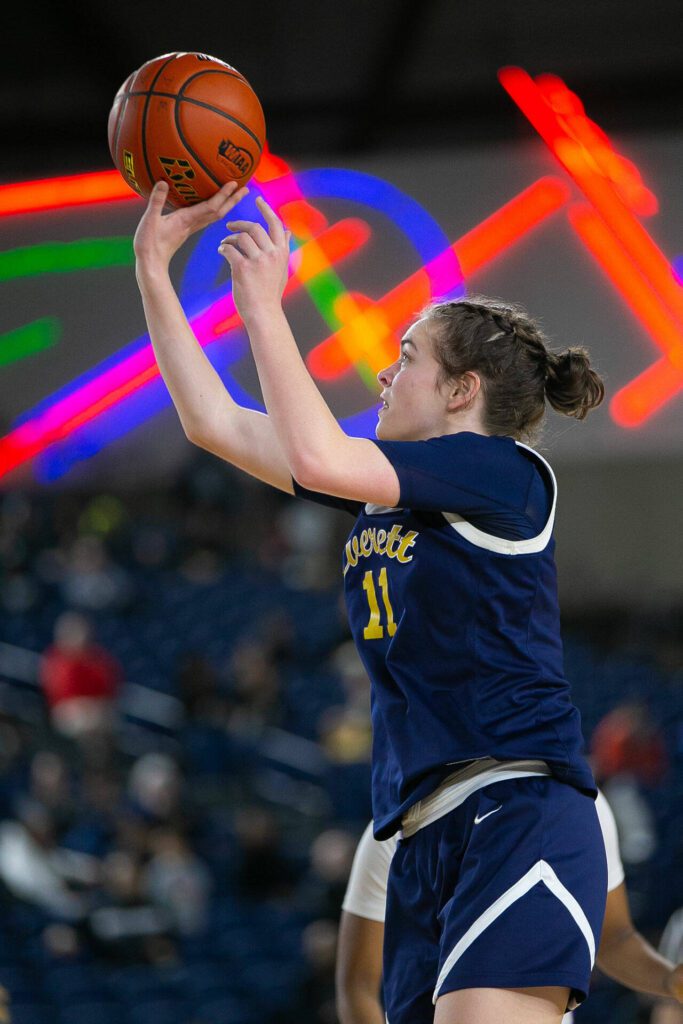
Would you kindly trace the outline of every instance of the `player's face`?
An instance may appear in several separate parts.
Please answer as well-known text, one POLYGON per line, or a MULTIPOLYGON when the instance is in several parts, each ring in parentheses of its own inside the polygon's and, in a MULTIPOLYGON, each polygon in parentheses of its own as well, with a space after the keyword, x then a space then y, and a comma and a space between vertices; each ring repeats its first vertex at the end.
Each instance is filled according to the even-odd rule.
POLYGON ((424 440, 448 432, 445 417, 447 403, 444 394, 444 389, 439 386, 440 367, 434 355, 426 319, 418 321, 409 328, 402 339, 399 359, 378 374, 378 380, 382 388, 380 398, 382 403, 375 435, 382 440, 424 440))

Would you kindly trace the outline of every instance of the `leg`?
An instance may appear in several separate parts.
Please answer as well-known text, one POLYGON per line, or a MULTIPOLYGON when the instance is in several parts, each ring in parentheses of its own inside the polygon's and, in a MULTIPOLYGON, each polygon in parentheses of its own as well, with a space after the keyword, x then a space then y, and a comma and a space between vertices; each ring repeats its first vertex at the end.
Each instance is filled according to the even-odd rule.
POLYGON ((473 988, 449 992, 437 999, 434 1024, 532 1024, 560 1024, 568 1003, 570 989, 556 986, 517 989, 473 988))

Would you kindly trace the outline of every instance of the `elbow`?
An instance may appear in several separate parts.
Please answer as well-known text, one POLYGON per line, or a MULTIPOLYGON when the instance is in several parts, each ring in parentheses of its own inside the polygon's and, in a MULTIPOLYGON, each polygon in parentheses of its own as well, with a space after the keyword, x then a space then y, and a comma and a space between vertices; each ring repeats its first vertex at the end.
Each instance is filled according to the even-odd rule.
POLYGON ((210 433, 207 428, 206 423, 188 419, 181 419, 181 424, 187 440, 192 444, 203 449, 211 449, 211 440, 210 433))
POLYGON ((299 486, 307 490, 326 492, 331 485, 329 472, 323 459, 315 454, 306 452, 292 455, 289 460, 289 465, 292 476, 299 486))

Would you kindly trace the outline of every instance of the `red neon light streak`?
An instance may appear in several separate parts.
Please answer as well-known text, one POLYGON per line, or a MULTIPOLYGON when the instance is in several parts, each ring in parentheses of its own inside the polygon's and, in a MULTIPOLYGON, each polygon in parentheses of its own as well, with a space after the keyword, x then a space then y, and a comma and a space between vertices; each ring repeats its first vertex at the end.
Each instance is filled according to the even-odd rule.
MULTIPOLYGON (((329 380, 350 368, 353 362, 349 355, 349 350, 356 350, 361 343, 364 355, 376 373, 395 358, 395 341, 393 333, 431 299, 429 275, 426 268, 421 268, 372 305, 372 310, 362 310, 356 318, 346 321, 344 327, 311 350, 307 358, 308 368, 317 379, 329 380), (370 336, 374 349, 368 345, 367 326, 373 332, 370 336)), ((467 277, 498 256, 565 203, 570 195, 568 187, 559 179, 549 176, 541 179, 516 196, 452 245, 463 273, 467 277)), ((444 253, 434 263, 444 258, 444 253)))
POLYGON ((610 404, 610 410, 616 422, 623 427, 635 428, 639 426, 659 409, 665 403, 676 396, 683 387, 683 370, 675 368, 666 356, 653 364, 616 394, 610 404))
MULTIPOLYGON (((498 73, 501 83, 603 219, 618 243, 674 317, 679 327, 678 332, 665 331, 651 336, 674 369, 683 360, 683 293, 674 279, 667 259, 618 194, 613 183, 603 175, 585 140, 579 141, 568 133, 562 122, 545 100, 542 89, 520 68, 507 68, 498 73)), ((673 389, 674 374, 663 375, 661 370, 640 377, 629 385, 628 409, 648 407, 648 416, 677 393, 673 389), (658 380, 666 385, 658 400, 653 388, 658 380), (642 402, 635 401, 640 386, 646 387, 647 393, 642 402)), ((619 393, 611 403, 618 415, 626 415, 619 393)), ((570 98, 574 96, 559 79, 554 79, 555 89, 559 81, 570 98)))
POLYGON ((126 183, 118 170, 105 171, 0 185, 0 216, 4 216, 107 202, 137 199, 141 199, 126 183))
MULTIPOLYGON (((665 352, 682 337, 683 332, 669 310, 636 265, 629 258, 602 219, 587 206, 578 205, 569 210, 570 222, 586 246, 599 263, 633 313, 665 352)), ((611 415, 620 426, 631 428, 640 425, 683 386, 683 359, 676 365, 669 359, 661 359, 615 395, 610 404, 611 415)))

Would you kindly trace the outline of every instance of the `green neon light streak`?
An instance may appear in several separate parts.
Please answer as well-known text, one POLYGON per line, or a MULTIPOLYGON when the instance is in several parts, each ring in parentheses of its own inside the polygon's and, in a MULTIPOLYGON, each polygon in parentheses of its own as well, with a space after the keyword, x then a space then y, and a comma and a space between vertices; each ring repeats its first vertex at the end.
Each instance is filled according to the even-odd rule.
POLYGON ((134 263, 132 240, 130 236, 108 238, 86 239, 70 242, 49 242, 0 252, 0 281, 49 273, 59 273, 119 266, 128 266, 134 263))
MULTIPOLYGON (((347 290, 342 281, 333 269, 329 269, 321 272, 304 284, 305 289, 319 313, 330 329, 335 332, 341 329, 343 324, 334 313, 334 304, 338 298, 347 294, 347 290)), ((374 373, 367 363, 360 361, 355 364, 355 368, 362 381, 374 394, 377 390, 377 381, 374 373)), ((301 244, 304 240, 296 238, 296 243, 301 244)))
POLYGON ((26 325, 0 335, 0 366, 5 366, 42 351, 53 346, 58 342, 61 332, 61 325, 59 319, 52 317, 44 317, 26 325))

